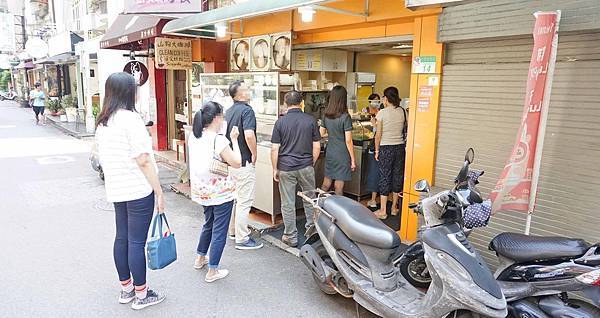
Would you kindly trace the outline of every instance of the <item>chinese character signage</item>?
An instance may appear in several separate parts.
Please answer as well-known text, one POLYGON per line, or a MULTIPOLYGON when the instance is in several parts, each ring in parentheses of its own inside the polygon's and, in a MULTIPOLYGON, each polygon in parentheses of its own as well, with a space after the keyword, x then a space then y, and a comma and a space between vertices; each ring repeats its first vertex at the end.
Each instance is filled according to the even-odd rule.
POLYGON ((157 37, 155 40, 155 64, 157 69, 186 70, 192 68, 192 44, 191 40, 164 38, 157 37))
POLYGON ((141 13, 194 13, 201 12, 202 10, 201 0, 124 0, 125 4, 124 13, 128 14, 141 13))
POLYGON ((555 12, 538 12, 534 14, 536 20, 533 35, 534 45, 530 63, 521 125, 518 131, 516 141, 508 161, 490 197, 493 202, 493 210, 514 210, 532 213, 534 210, 541 157, 549 100, 558 42, 558 26, 560 18, 560 11, 555 12))
POLYGON ((413 58, 412 71, 412 73, 417 74, 424 74, 435 73, 436 67, 436 57, 434 56, 418 56, 413 58))

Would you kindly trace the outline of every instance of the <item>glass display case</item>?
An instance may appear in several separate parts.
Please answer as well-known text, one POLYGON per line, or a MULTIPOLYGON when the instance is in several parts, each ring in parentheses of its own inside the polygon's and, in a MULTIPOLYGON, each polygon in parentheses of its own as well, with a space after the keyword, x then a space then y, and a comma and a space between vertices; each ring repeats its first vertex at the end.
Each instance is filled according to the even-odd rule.
POLYGON ((215 101, 221 104, 226 110, 233 105, 233 99, 229 96, 228 89, 230 84, 237 80, 242 80, 248 85, 251 92, 251 99, 250 104, 254 110, 258 120, 271 121, 273 122, 277 120, 279 111, 279 76, 277 72, 253 72, 249 73, 208 73, 199 75, 200 82, 202 93, 202 102, 215 101))
POLYGON ((359 116, 352 116, 352 137, 355 144, 362 145, 364 141, 365 143, 371 140, 375 137, 374 128, 369 115, 363 115, 359 116))

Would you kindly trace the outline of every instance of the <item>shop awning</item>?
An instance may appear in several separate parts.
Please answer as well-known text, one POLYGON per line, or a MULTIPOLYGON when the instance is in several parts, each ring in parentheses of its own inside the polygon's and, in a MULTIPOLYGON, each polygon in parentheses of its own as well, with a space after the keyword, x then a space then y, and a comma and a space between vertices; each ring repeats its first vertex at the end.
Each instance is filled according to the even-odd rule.
POLYGON ((164 18, 150 15, 126 15, 120 14, 108 29, 106 33, 100 41, 100 49, 106 49, 110 48, 113 49, 133 42, 158 36, 161 32, 161 21, 164 18))
POLYGON ((35 65, 30 61, 26 61, 28 62, 21 61, 18 65, 13 68, 18 69, 31 69, 35 67, 35 65))
POLYGON ((163 33, 175 35, 201 37, 215 37, 214 31, 214 25, 218 23, 242 19, 277 12, 289 10, 302 6, 315 5, 332 1, 330 0, 262 0, 260 1, 249 1, 216 9, 191 15, 187 17, 170 21, 163 27, 163 33))
POLYGON ((73 53, 69 52, 67 52, 43 59, 39 60, 37 60, 33 63, 38 64, 63 64, 67 63, 74 62, 76 61, 76 57, 73 53))

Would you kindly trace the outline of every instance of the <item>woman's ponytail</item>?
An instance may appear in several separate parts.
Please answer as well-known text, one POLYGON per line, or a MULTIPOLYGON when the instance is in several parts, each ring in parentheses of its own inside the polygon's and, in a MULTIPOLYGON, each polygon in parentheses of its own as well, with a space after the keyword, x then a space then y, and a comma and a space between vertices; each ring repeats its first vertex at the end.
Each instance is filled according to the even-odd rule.
POLYGON ((203 128, 204 130, 202 119, 202 111, 200 108, 195 114, 193 121, 193 133, 196 138, 201 138, 202 136, 203 128))

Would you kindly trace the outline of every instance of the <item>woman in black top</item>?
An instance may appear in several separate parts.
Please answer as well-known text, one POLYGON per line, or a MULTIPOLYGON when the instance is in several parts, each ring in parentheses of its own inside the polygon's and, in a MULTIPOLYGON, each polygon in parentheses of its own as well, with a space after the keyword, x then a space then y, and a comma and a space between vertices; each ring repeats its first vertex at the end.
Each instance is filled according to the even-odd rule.
POLYGON ((329 191, 333 181, 335 193, 339 195, 343 194, 344 181, 351 181, 351 174, 356 168, 352 139, 352 124, 347 105, 347 90, 342 86, 339 85, 334 87, 329 94, 329 103, 325 111, 325 116, 323 119, 320 130, 322 136, 328 134, 328 139, 326 151, 325 176, 321 189, 325 191, 329 191))

